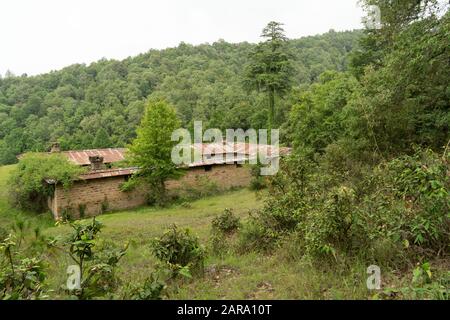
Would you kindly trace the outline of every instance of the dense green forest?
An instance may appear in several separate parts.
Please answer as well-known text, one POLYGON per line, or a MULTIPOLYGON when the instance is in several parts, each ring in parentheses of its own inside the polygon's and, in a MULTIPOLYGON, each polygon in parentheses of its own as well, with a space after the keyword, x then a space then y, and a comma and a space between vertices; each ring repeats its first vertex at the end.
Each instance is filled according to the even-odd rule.
MULTIPOLYGON (((52 141, 60 141, 62 149, 80 149, 115 146, 123 146, 131 141, 135 134, 135 130, 143 115, 144 103, 148 96, 165 96, 176 108, 183 125, 188 128, 193 120, 205 120, 205 127, 232 128, 259 128, 266 125, 267 105, 264 95, 247 91, 242 87, 243 70, 255 45, 248 43, 231 44, 223 41, 195 46, 183 43, 177 47, 163 50, 151 50, 144 54, 121 61, 111 60, 101 60, 88 66, 79 64, 46 74, 31 77, 10 75, 0 80, 0 164, 15 162, 15 155, 25 151, 42 151, 47 149, 52 141)), ((326 70, 345 71, 348 65, 348 53, 354 48, 362 32, 330 32, 323 35, 313 36, 289 41, 289 50, 293 60, 294 86, 299 87, 317 81, 321 73, 326 70)), ((277 123, 283 124, 290 104, 282 101, 282 107, 278 108, 277 123)))

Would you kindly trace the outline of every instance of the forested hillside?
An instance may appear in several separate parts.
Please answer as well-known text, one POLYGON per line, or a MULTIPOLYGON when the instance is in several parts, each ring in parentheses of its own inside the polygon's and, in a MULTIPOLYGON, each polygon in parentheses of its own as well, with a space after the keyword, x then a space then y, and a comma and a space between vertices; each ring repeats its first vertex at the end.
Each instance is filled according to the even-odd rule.
MULTIPOLYGON (((63 149, 78 149, 117 146, 123 146, 134 137, 135 129, 143 113, 145 99, 149 96, 165 96, 176 108, 184 126, 189 127, 193 119, 206 121, 205 126, 224 128, 259 128, 265 125, 267 102, 264 95, 245 91, 242 85, 243 70, 255 45, 247 43, 232 44, 223 41, 195 46, 183 43, 177 47, 163 50, 151 50, 144 54, 121 61, 111 60, 101 60, 87 66, 83 64, 72 65, 64 69, 33 77, 9 75, 0 80, 0 164, 15 162, 15 155, 25 151, 42 151, 47 149, 52 141, 59 140, 63 149)), ((357 31, 351 32, 330 32, 325 34, 289 41, 289 49, 292 56, 294 71, 294 87, 315 82, 324 70, 346 70, 348 63, 347 54, 354 48, 361 33, 357 31)), ((289 103, 281 101, 276 120, 279 125, 283 122, 289 103)))

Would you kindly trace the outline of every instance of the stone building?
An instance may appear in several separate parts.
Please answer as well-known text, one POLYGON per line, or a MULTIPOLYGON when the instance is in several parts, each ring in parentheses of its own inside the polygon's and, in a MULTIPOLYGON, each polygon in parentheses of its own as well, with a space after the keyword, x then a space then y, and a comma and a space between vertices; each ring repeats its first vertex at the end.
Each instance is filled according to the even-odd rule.
MULTIPOLYGON (((127 192, 121 191, 121 185, 129 179, 139 169, 134 167, 124 168, 114 168, 116 163, 125 159, 126 149, 116 148, 61 152, 58 147, 54 146, 51 152, 59 152, 67 157, 72 162, 78 165, 89 167, 89 171, 78 178, 69 189, 64 189, 62 185, 50 180, 46 181, 53 186, 54 193, 48 200, 48 206, 57 220, 69 215, 73 218, 87 217, 97 215, 107 211, 112 211, 132 208, 145 205, 148 198, 148 192, 141 187, 127 192)), ((194 152, 201 154, 200 160, 182 168, 185 172, 181 179, 166 181, 166 187, 169 192, 175 193, 194 189, 201 184, 209 183, 220 190, 248 186, 252 178, 249 166, 244 163, 257 155, 258 146, 243 143, 232 146, 225 144, 201 144, 193 145, 194 152), (217 157, 218 153, 224 157, 217 157)), ((289 152, 289 148, 280 148, 280 154, 285 154, 289 152)))

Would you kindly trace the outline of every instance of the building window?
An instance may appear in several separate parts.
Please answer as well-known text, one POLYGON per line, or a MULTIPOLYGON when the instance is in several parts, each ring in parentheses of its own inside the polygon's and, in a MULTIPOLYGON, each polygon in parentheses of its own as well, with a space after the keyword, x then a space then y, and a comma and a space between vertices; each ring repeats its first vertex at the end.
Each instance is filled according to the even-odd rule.
POLYGON ((210 165, 208 166, 204 166, 204 168, 205 172, 210 171, 212 170, 212 166, 210 165))

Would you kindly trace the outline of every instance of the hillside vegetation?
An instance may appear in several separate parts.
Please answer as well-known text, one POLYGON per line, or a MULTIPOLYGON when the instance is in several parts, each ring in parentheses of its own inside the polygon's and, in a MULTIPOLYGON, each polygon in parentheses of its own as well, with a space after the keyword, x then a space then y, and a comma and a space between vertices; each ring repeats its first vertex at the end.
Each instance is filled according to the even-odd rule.
MULTIPOLYGON (((25 151, 46 151, 52 141, 60 141, 63 149, 80 149, 123 146, 135 137, 135 130, 142 116, 147 96, 164 96, 175 106, 184 127, 190 127, 194 119, 205 121, 204 127, 258 129, 265 125, 267 104, 263 95, 254 92, 248 93, 242 87, 243 75, 242 70, 249 60, 249 54, 256 46, 248 43, 233 44, 219 41, 214 43, 194 46, 182 42, 178 47, 162 50, 151 50, 146 53, 120 61, 104 59, 89 65, 73 65, 61 70, 37 76, 10 76, 0 79, 0 164, 13 163, 16 155, 25 151)), ((356 32, 330 32, 326 34, 289 41, 289 48, 292 55, 295 72, 294 85, 299 86, 315 82, 324 70, 346 70, 348 62, 347 55, 355 46, 361 33, 356 32)), ((278 114, 278 123, 282 123, 289 107, 286 102, 278 114)))

